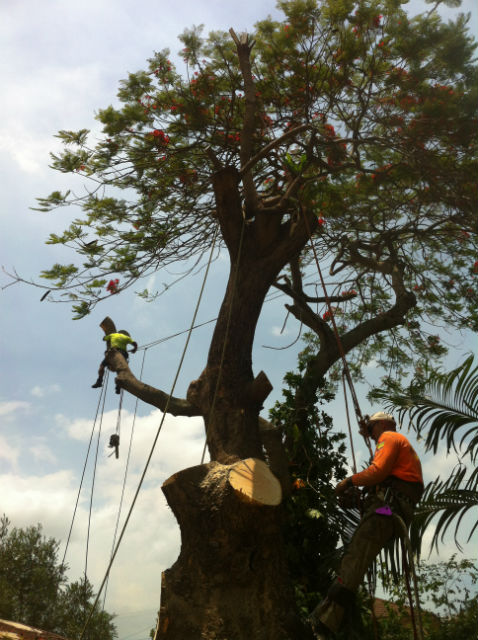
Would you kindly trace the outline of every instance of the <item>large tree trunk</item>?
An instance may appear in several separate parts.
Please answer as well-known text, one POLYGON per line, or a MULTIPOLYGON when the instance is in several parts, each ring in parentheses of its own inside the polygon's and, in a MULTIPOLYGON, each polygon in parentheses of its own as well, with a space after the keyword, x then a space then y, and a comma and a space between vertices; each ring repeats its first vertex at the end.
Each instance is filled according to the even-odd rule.
POLYGON ((270 218, 244 223, 236 169, 226 168, 214 177, 218 217, 231 259, 231 273, 211 343, 206 368, 188 390, 188 402, 198 408, 205 421, 208 448, 213 462, 178 472, 165 482, 163 490, 180 526, 182 543, 180 555, 173 567, 164 573, 157 640, 307 640, 310 632, 302 628, 288 571, 281 531, 282 505, 272 506, 245 499, 228 482, 228 468, 246 458, 264 459, 259 428, 259 412, 271 388, 266 376, 262 372, 254 379, 251 358, 255 329, 267 292, 282 268, 305 242, 306 230, 297 225, 292 229, 289 221, 283 224, 270 218))
POLYGON ((157 640, 300 640, 311 637, 298 621, 284 555, 280 524, 281 510, 241 496, 228 481, 229 467, 214 462, 177 472, 163 484, 163 490, 180 526, 182 537, 181 551, 175 565, 163 573, 160 616, 157 634, 157 640))

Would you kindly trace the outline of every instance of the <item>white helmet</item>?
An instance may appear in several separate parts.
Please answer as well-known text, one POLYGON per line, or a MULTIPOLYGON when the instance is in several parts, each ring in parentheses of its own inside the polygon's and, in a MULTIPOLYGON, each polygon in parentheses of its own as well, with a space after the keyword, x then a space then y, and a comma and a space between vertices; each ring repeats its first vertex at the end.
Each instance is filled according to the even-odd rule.
POLYGON ((382 421, 390 422, 391 423, 396 427, 396 422, 394 418, 389 414, 382 412, 377 412, 369 418, 369 422, 382 421))

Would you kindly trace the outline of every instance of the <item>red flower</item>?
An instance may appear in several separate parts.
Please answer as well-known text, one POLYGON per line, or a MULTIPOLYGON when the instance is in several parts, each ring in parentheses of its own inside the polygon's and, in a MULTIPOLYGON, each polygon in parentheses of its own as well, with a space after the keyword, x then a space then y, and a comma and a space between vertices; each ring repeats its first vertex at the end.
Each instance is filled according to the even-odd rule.
POLYGON ((474 272, 477 273, 478 271, 478 260, 476 261, 475 262, 473 268, 474 272))
POLYGON ((169 138, 162 130, 155 129, 152 133, 152 135, 159 144, 165 145, 169 144, 170 139, 169 138))
POLYGON ((114 279, 116 280, 110 280, 110 281, 107 286, 106 289, 110 294, 114 294, 118 292, 118 289, 119 279, 114 279))
POLYGON ((318 217, 318 222, 319 226, 323 226, 325 224, 326 220, 322 217, 318 217))
POLYGON ((335 137, 335 130, 333 126, 329 124, 324 124, 325 134, 326 136, 330 138, 335 137))

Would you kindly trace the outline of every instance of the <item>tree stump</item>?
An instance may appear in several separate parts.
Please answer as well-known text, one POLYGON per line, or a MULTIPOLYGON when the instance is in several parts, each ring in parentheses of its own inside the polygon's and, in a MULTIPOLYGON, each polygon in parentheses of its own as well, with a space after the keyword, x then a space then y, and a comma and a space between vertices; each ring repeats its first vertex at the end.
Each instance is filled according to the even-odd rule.
POLYGON ((165 481, 162 488, 181 528, 181 552, 175 564, 163 573, 160 615, 156 640, 279 640, 304 640, 310 637, 308 632, 299 625, 285 560, 281 532, 281 491, 280 484, 263 461, 251 458, 227 465, 214 462, 186 469, 175 474, 165 481))

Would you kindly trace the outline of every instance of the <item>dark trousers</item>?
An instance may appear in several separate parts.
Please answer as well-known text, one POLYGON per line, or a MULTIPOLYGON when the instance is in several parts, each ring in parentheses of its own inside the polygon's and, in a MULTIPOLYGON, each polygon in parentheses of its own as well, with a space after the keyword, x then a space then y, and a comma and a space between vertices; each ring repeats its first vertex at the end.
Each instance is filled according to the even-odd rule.
MULTIPOLYGON (((376 494, 366 499, 364 514, 342 559, 338 576, 335 583, 330 587, 330 593, 337 593, 337 586, 344 587, 350 592, 355 592, 362 582, 369 566, 378 554, 393 537, 398 536, 401 531, 398 524, 393 516, 380 515, 376 513, 376 509, 384 506, 384 501, 376 494)), ((331 597, 327 597, 318 607, 315 613, 319 620, 333 632, 337 632, 342 624, 345 608, 331 597)), ((413 504, 404 499, 396 498, 393 503, 392 510, 403 519, 406 525, 410 524, 413 514, 413 504)))

